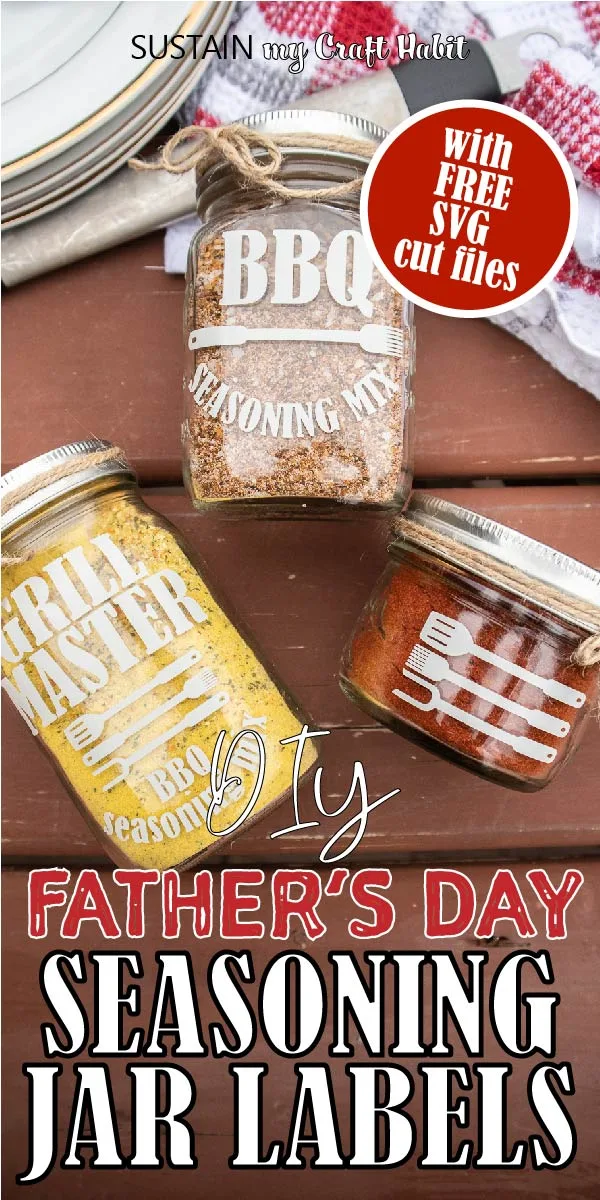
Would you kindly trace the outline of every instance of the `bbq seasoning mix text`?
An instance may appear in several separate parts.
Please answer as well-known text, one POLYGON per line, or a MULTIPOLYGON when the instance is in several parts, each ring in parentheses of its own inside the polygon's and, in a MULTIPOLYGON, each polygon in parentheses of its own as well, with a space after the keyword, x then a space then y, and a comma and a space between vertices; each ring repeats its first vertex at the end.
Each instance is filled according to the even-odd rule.
MULTIPOLYGON (((291 787, 295 745, 280 742, 299 734, 304 720, 224 611, 173 528, 143 504, 130 469, 108 443, 88 442, 69 445, 15 469, 2 479, 3 513, 2 686, 46 749, 85 816, 116 860, 160 868, 187 865, 284 797, 291 787), (211 767, 218 746, 216 783, 226 784, 220 797, 213 793, 211 767)), ((309 770, 317 756, 309 741, 302 754, 301 773, 309 770)))
POLYGON ((219 504, 235 511, 297 512, 350 505, 402 506, 410 491, 412 450, 410 374, 414 347, 410 307, 376 271, 361 233, 358 209, 360 183, 370 155, 385 132, 363 120, 331 113, 285 111, 252 117, 240 128, 246 156, 234 166, 217 151, 207 160, 201 143, 197 168, 198 209, 205 222, 189 251, 185 313, 186 364, 183 436, 185 481, 196 507, 219 504), (260 178, 272 165, 265 153, 273 139, 282 141, 276 174, 260 178))

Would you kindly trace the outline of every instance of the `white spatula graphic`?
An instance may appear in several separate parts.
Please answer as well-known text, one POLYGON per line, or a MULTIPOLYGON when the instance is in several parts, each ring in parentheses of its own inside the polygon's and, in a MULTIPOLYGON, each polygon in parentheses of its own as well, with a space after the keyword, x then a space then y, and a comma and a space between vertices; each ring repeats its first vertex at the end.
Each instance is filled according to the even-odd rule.
POLYGON ((512 675, 533 685, 543 691, 546 696, 579 709, 585 703, 586 695, 557 681, 540 676, 476 644, 470 632, 464 624, 439 612, 432 612, 427 619, 421 631, 420 637, 425 644, 452 657, 467 654, 472 654, 512 675))

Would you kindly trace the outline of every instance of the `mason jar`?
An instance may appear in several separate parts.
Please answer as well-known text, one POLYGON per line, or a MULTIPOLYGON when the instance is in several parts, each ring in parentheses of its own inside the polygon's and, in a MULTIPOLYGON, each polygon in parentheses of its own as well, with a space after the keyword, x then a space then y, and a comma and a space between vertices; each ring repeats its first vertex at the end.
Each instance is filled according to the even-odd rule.
POLYGON ((600 639, 600 573, 515 531, 459 506, 415 492, 390 546, 390 562, 381 577, 345 651, 341 671, 342 688, 365 712, 431 751, 492 780, 523 791, 541 789, 555 777, 575 749, 589 715, 597 712, 600 639))
POLYGON ((22 465, 2 477, 2 686, 52 762, 74 800, 112 857, 133 866, 161 868, 189 866, 286 797, 292 782, 296 748, 301 776, 317 759, 312 742, 280 744, 299 734, 306 721, 228 613, 175 528, 144 504, 131 468, 111 443, 91 440, 69 444, 22 465))
MULTIPOLYGON (((357 507, 380 509, 402 507, 410 491, 412 475, 412 410, 411 373, 415 353, 412 308, 376 270, 360 230, 359 193, 321 200, 299 197, 282 201, 239 181, 229 163, 220 162, 197 177, 197 209, 203 223, 189 250, 184 323, 186 350, 183 435, 184 478, 194 505, 250 514, 344 513, 357 507)), ((386 131, 361 118, 321 111, 284 110, 247 117, 244 124, 275 139, 286 136, 278 178, 291 188, 328 188, 362 177, 374 149, 386 131), (294 134, 330 140, 330 145, 293 145, 294 134), (352 139, 350 151, 335 140, 352 139)), ((252 150, 257 162, 264 161, 265 151, 252 150)))

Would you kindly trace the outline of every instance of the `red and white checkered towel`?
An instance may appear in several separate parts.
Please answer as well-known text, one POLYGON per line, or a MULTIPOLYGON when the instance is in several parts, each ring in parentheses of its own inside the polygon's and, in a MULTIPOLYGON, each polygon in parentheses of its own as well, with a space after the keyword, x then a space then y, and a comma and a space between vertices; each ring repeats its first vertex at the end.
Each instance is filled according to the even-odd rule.
MULTIPOLYGON (((216 124, 232 121, 250 113, 280 107, 310 93, 345 82, 367 70, 363 64, 338 60, 318 61, 312 48, 318 34, 329 30, 337 41, 360 41, 368 34, 386 36, 393 45, 397 33, 415 32, 420 39, 429 40, 434 32, 475 37, 484 41, 535 26, 555 31, 561 40, 546 56, 532 63, 526 83, 509 102, 543 126, 561 147, 571 165, 578 184, 580 215, 574 248, 553 282, 539 296, 494 320, 532 346, 566 376, 600 397, 600 3, 586 2, 507 3, 397 2, 275 2, 245 2, 236 6, 236 32, 245 38, 251 33, 257 51, 252 59, 215 61, 180 113, 183 123, 216 124), (303 41, 310 51, 303 73, 291 74, 285 62, 264 61, 261 50, 266 41, 303 41)), ((167 271, 183 272, 191 225, 185 221, 167 231, 165 263, 167 271)))

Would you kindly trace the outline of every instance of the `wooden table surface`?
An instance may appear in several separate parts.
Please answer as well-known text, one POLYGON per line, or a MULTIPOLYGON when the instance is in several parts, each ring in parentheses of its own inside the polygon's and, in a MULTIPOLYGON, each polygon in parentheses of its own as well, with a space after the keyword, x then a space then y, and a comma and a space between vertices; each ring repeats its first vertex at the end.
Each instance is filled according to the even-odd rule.
MULTIPOLYGON (((119 443, 137 467, 149 503, 179 526, 280 674, 316 723, 333 731, 325 741, 324 778, 327 797, 346 796, 355 757, 364 763, 373 795, 399 787, 401 796, 373 813, 362 845, 349 864, 381 863, 393 869, 391 894, 404 919, 378 949, 422 949, 422 866, 464 863, 484 895, 496 866, 515 861, 519 880, 530 865, 544 865, 557 881, 567 865, 581 865, 587 879, 566 941, 551 948, 557 979, 564 985, 558 1056, 572 1061, 578 1091, 572 1109, 580 1138, 577 1158, 565 1172, 419 1172, 408 1166, 398 1175, 370 1172, 285 1173, 285 1191, 290 1197, 359 1195, 365 1188, 379 1200, 398 1193, 419 1200, 444 1194, 463 1200, 530 1195, 585 1200, 600 1196, 597 1148, 599 1104, 597 1019, 592 1001, 598 962, 598 865, 599 732, 591 727, 571 764, 548 789, 525 796, 471 777, 377 726, 344 698, 336 681, 340 652, 385 560, 387 520, 364 516, 344 521, 237 521, 194 514, 181 486, 179 439, 181 396, 181 317, 183 281, 162 271, 162 238, 157 235, 23 286, 4 297, 4 470, 67 441, 95 434, 119 443)), ((418 483, 600 567, 600 406, 521 343, 484 321, 455 321, 421 312, 418 321, 416 476, 418 483)), ((11 706, 4 704, 4 732, 5 1106, 5 1196, 17 1195, 14 1175, 26 1167, 26 1086, 19 1064, 41 1058, 39 1026, 45 1015, 36 975, 44 949, 26 939, 26 872, 32 865, 108 865, 100 847, 11 706)), ((229 1077, 222 1061, 193 1069, 200 1093, 210 1096, 210 1125, 203 1131, 202 1174, 178 1172, 175 1184, 184 1198, 212 1189, 227 1199, 259 1185, 277 1197, 282 1187, 278 1174, 236 1175, 226 1169, 231 1146, 229 1077)), ((241 835, 221 862, 245 864, 315 863, 326 836, 316 828, 270 842, 278 814, 241 835)), ((61 1171, 36 1186, 39 1196, 100 1199, 132 1183, 99 1173, 61 1171)), ((264 1050, 274 1076, 269 1113, 274 1115, 292 1088, 290 1068, 264 1050)), ((351 948, 339 903, 326 938, 310 951, 322 959, 330 948, 351 948)), ((197 970, 220 945, 217 937, 206 947, 183 930, 178 948, 190 948, 197 970)), ((516 1066, 513 1117, 518 1132, 527 1124, 522 1069, 516 1066)), ((147 1171, 134 1186, 157 1198, 169 1184, 169 1173, 147 1171)), ((157 915, 152 914, 142 947, 150 961, 162 942, 157 915)), ((507 922, 496 957, 517 943, 507 922)), ((456 954, 477 944, 468 935, 451 946, 456 954)), ((275 952, 269 942, 258 943, 261 962, 275 952)), ((85 933, 81 944, 94 945, 93 933, 85 933)))

